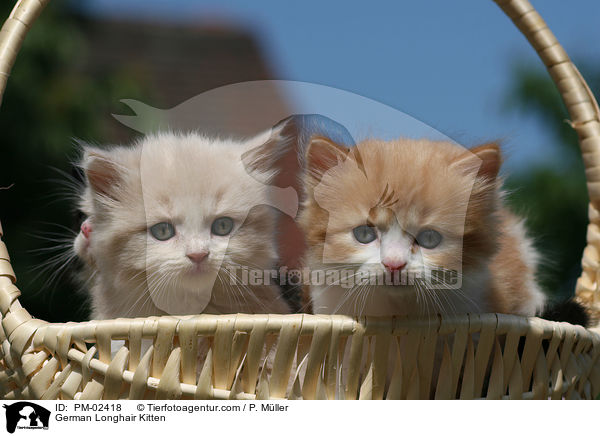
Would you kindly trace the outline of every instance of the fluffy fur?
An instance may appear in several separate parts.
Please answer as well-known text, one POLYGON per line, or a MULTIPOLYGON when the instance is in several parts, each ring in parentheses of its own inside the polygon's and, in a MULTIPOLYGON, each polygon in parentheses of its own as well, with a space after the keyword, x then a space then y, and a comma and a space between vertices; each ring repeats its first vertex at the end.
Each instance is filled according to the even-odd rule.
POLYGON ((545 299, 535 280, 537 255, 525 232, 523 223, 503 206, 498 172, 501 164, 500 150, 496 144, 487 144, 468 151, 453 143, 405 139, 390 141, 367 140, 351 148, 342 147, 323 137, 314 137, 306 150, 304 179, 305 197, 299 218, 309 246, 304 261, 311 270, 327 271, 349 269, 357 274, 385 275, 384 258, 393 258, 406 263, 401 272, 408 277, 426 273, 439 268, 457 271, 461 286, 430 287, 420 281, 404 285, 360 284, 347 288, 338 283, 313 284, 308 291, 314 313, 338 313, 356 316, 429 315, 440 313, 498 312, 532 316, 542 309, 545 299), (422 229, 434 229, 442 235, 441 243, 436 248, 422 248, 414 240, 422 229), (355 227, 366 224, 376 229, 377 239, 367 244, 359 243, 352 233, 355 227))
POLYGON ((92 318, 102 319, 170 314, 225 313, 287 313, 289 309, 276 286, 232 285, 227 266, 243 266, 264 270, 272 269, 277 259, 275 244, 275 210, 264 205, 270 204, 268 183, 275 173, 259 165, 252 168, 242 162, 249 151, 257 155, 259 148, 269 138, 264 134, 245 142, 209 139, 198 134, 162 133, 146 137, 129 147, 117 147, 107 150, 85 146, 82 162, 87 184, 80 200, 80 209, 88 218, 85 222, 93 229, 86 236, 82 230, 74 241, 75 252, 87 265, 91 276, 92 318), (159 222, 171 222, 176 230, 175 236, 162 242, 151 235, 150 227, 159 222), (228 236, 217 236, 211 233, 211 225, 217 217, 232 217, 234 224, 233 230, 228 236), (201 262, 195 262, 189 257, 190 253, 208 253, 201 262))

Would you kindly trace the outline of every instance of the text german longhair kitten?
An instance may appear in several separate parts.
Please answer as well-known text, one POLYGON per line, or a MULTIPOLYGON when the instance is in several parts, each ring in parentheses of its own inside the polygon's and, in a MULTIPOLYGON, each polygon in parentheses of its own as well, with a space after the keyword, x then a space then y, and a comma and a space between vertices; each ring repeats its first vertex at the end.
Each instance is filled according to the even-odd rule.
POLYGON ((502 203, 501 181, 498 176, 501 163, 500 148, 495 144, 487 144, 468 150, 449 142, 405 139, 390 141, 368 140, 349 148, 322 136, 314 136, 305 148, 303 184, 305 188, 305 196, 299 218, 308 246, 305 261, 311 271, 350 270, 355 278, 384 276, 400 278, 397 282, 363 282, 344 287, 339 281, 310 285, 309 296, 313 312, 324 314, 336 313, 357 316, 419 316, 449 313, 499 312, 531 316, 540 312, 546 299, 535 281, 537 254, 526 234, 523 221, 511 213, 502 203), (410 281, 411 277, 426 277, 434 271, 456 272, 459 286, 432 285, 425 280, 410 281))
POLYGON ((80 209, 87 217, 74 243, 75 251, 84 262, 90 275, 93 319, 104 319, 171 314, 176 315, 207 313, 289 313, 289 308, 276 285, 253 286, 236 282, 228 271, 229 267, 247 267, 262 270, 272 269, 277 261, 275 242, 276 211, 267 205, 272 204, 269 182, 276 172, 264 164, 260 147, 269 142, 269 132, 247 141, 217 140, 197 134, 160 133, 143 138, 130 147, 119 146, 107 150, 86 146, 81 164, 85 174, 86 185, 80 200, 80 209))

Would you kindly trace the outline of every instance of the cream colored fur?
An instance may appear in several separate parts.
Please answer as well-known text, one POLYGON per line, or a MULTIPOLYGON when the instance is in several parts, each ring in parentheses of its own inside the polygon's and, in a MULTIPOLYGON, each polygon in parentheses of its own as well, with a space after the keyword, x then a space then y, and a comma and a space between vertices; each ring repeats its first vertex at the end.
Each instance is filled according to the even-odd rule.
POLYGON ((205 313, 287 313, 289 309, 276 286, 233 285, 225 269, 229 266, 244 266, 261 270, 273 268, 276 263, 275 232, 276 212, 266 205, 271 204, 268 182, 274 174, 270 171, 250 171, 242 162, 242 154, 261 145, 269 137, 267 133, 247 141, 219 140, 196 134, 161 133, 141 139, 131 147, 116 147, 109 150, 86 147, 82 163, 88 183, 80 201, 80 209, 89 217, 93 230, 88 242, 80 232, 74 244, 75 251, 86 263, 92 275, 91 293, 94 319, 172 314, 179 315, 205 313), (166 241, 160 241, 152 237, 148 230, 154 224, 167 221, 176 227, 176 236, 166 241), (234 219, 234 229, 229 236, 214 236, 210 230, 213 220, 221 215, 234 219), (210 253, 202 262, 200 272, 185 254, 205 249, 210 253))

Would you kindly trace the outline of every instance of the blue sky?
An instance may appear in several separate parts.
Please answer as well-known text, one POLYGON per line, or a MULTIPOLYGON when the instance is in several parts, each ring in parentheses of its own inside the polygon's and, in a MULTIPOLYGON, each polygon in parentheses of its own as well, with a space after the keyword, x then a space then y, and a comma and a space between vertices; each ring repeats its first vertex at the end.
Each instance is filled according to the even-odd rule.
MULTIPOLYGON (((307 0, 300 2, 263 1, 145 0, 87 0, 82 4, 90 13, 200 23, 223 21, 242 26, 254 32, 265 53, 277 79, 305 81, 346 90, 383 103, 406 113, 465 145, 501 138, 509 152, 507 164, 516 169, 557 156, 555 144, 534 115, 505 110, 506 95, 510 87, 511 70, 520 62, 543 71, 543 66, 522 35, 491 0, 465 0, 458 2, 439 0, 372 2, 344 1, 331 2, 307 0)), ((533 3, 573 60, 584 59, 600 66, 600 2, 593 0, 586 1, 542 0, 533 3)))

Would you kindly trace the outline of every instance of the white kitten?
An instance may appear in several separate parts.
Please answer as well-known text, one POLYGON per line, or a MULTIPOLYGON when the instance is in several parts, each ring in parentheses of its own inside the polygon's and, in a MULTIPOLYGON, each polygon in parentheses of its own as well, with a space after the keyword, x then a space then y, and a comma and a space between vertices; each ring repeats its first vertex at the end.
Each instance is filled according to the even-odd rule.
MULTIPOLYGON (((171 314, 178 315, 205 313, 289 313, 289 308, 275 283, 251 286, 232 277, 232 268, 247 267, 263 271, 273 269, 277 260, 275 236, 277 211, 266 205, 273 205, 271 191, 279 189, 268 185, 275 172, 266 162, 270 131, 247 141, 215 140, 196 134, 162 133, 144 138, 130 147, 115 147, 108 151, 86 146, 81 164, 86 176, 86 187, 80 199, 79 209, 88 217, 74 243, 75 252, 86 264, 91 275, 92 318, 103 319, 171 314)), ((289 189, 284 194, 294 194, 289 189)))

